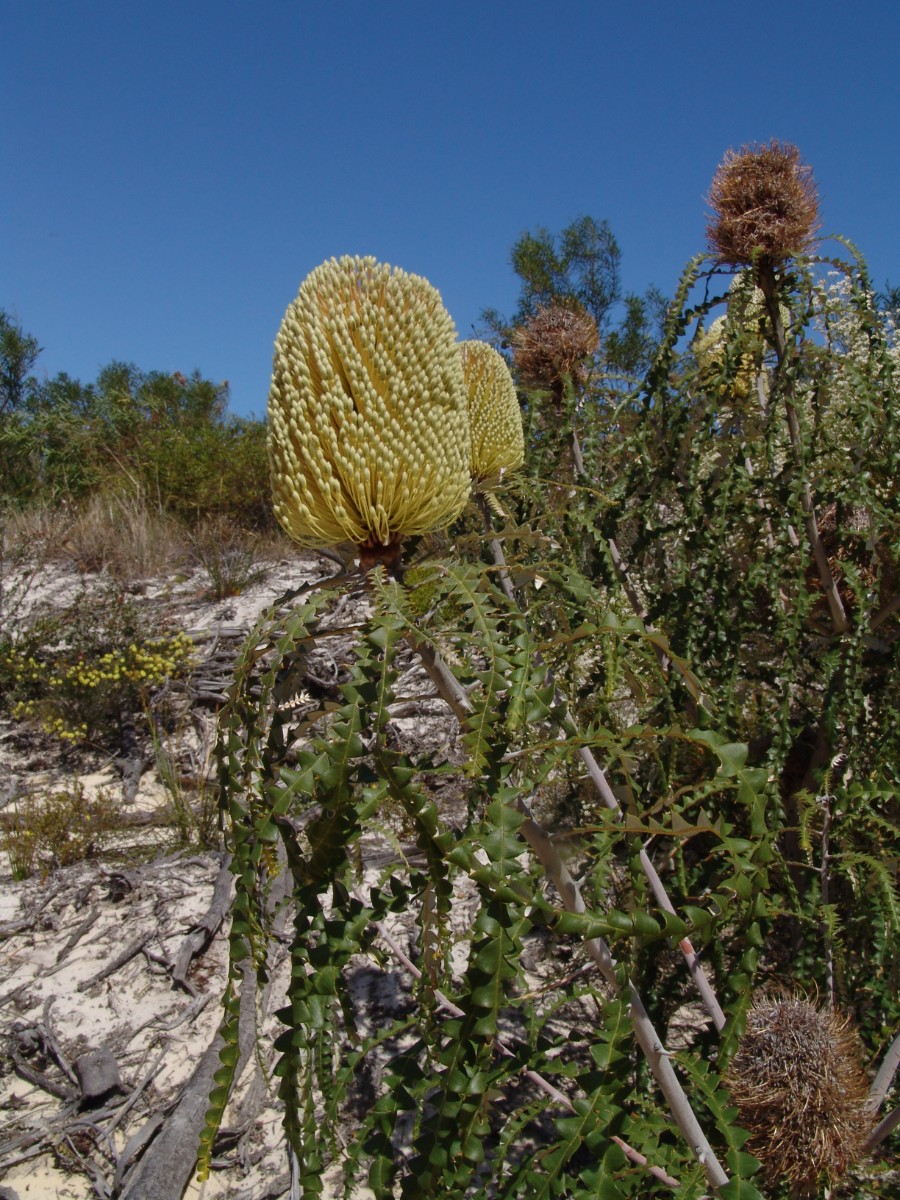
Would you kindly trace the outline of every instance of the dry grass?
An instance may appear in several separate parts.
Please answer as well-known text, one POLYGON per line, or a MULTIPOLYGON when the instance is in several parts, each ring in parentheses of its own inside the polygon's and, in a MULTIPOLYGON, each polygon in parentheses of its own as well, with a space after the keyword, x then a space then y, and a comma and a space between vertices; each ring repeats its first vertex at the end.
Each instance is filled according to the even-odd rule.
POLYGON ((211 516, 203 519, 188 535, 192 558, 205 571, 207 578, 207 597, 218 600, 238 595, 255 583, 265 578, 268 569, 261 563, 265 542, 258 534, 244 529, 227 516, 211 516))
POLYGON ((61 550, 79 572, 105 572, 123 581, 163 574, 186 555, 186 541, 182 528, 176 520, 152 507, 142 497, 119 493, 98 493, 73 513, 61 550))
POLYGON ((711 185, 708 201, 713 210, 706 229, 710 248, 722 263, 736 265, 752 263, 755 255, 774 263, 804 252, 818 229, 818 195, 811 167, 802 163, 796 146, 774 140, 766 145, 743 146, 740 152, 728 151, 716 171, 711 185))

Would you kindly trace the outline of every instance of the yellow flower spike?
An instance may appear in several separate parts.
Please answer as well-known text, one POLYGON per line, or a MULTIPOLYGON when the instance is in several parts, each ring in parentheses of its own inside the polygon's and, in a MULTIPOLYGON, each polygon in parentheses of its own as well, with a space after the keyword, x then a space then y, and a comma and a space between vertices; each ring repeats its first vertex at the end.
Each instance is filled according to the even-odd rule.
POLYGON ((287 533, 305 546, 328 546, 348 540, 358 545, 363 566, 396 558, 401 539, 447 525, 461 512, 469 492, 469 432, 464 381, 453 323, 436 290, 425 280, 364 257, 326 261, 309 275, 285 315, 276 342, 268 411, 268 442, 275 514, 287 533))
POLYGON ((459 347, 466 383, 471 440, 470 466, 473 479, 480 484, 497 479, 504 472, 518 469, 524 461, 524 439, 520 407, 513 381, 505 361, 495 349, 485 342, 472 340, 461 343, 459 347))

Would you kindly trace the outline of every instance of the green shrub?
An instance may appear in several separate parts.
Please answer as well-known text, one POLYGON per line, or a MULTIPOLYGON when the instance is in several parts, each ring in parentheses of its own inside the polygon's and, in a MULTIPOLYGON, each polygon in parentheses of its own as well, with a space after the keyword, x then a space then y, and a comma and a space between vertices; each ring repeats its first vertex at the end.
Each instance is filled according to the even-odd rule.
POLYGON ((0 643, 0 698, 14 719, 34 721, 47 733, 68 742, 89 742, 104 746, 116 744, 123 720, 131 720, 147 706, 155 689, 190 672, 194 642, 184 633, 153 633, 134 601, 109 588, 93 594, 85 591, 74 603, 57 611, 45 611, 34 619, 19 636, 0 643))
POLYGON ((40 872, 46 873, 56 868, 68 866, 94 856, 102 849, 106 836, 119 825, 120 819, 108 794, 102 791, 90 798, 81 784, 76 782, 59 790, 32 792, 14 802, 0 817, 0 845, 9 858, 13 878, 20 881, 40 872))

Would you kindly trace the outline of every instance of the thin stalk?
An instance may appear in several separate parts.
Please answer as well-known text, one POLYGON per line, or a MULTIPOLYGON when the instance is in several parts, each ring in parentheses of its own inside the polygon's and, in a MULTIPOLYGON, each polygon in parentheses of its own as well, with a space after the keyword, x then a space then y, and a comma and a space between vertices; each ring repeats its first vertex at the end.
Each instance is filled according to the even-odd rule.
MULTIPOLYGON (((824 798, 824 817, 822 835, 822 854, 820 870, 820 886, 822 906, 826 908, 830 901, 830 830, 832 815, 829 797, 824 798)), ((824 936, 825 976, 825 983, 829 1007, 834 1007, 836 997, 833 946, 827 923, 823 923, 824 936)))
MULTIPOLYGON (((726 1023, 726 1018, 702 963, 690 939, 686 937, 680 940, 679 945, 695 985, 717 1031, 721 1032, 726 1023)), ((624 814, 603 770, 589 747, 581 746, 577 752, 583 763, 594 786, 606 807, 615 813, 621 821, 624 814)), ((660 906, 673 915, 677 913, 646 850, 643 846, 639 856, 642 869, 660 906)), ((492 555, 501 573, 509 578, 502 546, 497 539, 489 539, 492 555)), ((561 723, 577 736, 578 730, 565 705, 564 698, 557 691, 554 698, 556 704, 565 709, 561 723)), ((492 532, 490 513, 483 496, 478 497, 487 532, 492 532)), ((507 596, 524 612, 523 606, 510 586, 507 596)))
MULTIPOLYGON (((654 1028, 641 998, 632 981, 628 980, 627 989, 635 1036, 684 1139, 704 1168, 710 1186, 716 1191, 730 1182, 703 1132, 671 1063, 663 1042, 654 1028)), ((524 802, 520 800, 519 807, 525 818, 519 830, 557 890, 566 910, 583 914, 587 909, 578 885, 566 867, 551 837, 534 819, 524 802)), ((447 704, 462 723, 471 710, 471 704, 452 673, 435 652, 431 650, 429 674, 447 704)), ((610 948, 602 938, 585 939, 584 948, 611 987, 619 990, 619 982, 610 948)), ((418 651, 418 645, 413 641, 411 646, 418 651)))

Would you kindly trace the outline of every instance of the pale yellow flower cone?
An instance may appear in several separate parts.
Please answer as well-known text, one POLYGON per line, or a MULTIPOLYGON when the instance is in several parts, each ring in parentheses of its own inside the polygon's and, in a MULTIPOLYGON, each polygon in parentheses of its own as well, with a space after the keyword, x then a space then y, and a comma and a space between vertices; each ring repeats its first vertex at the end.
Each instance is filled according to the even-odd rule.
POLYGON ((468 410, 471 435, 471 472, 473 480, 480 486, 495 482, 506 472, 518 469, 524 461, 524 439, 520 407, 511 375, 504 359, 493 347, 482 341, 472 340, 460 343, 459 350, 463 364, 468 400, 468 410))
POLYGON ((289 535, 306 546, 327 546, 349 541, 360 547, 362 565, 392 560, 402 539, 447 525, 461 512, 470 491, 470 444, 465 385, 454 325, 436 290, 424 279, 364 257, 326 261, 309 275, 285 315, 276 342, 268 411, 268 441, 275 514, 289 535))

